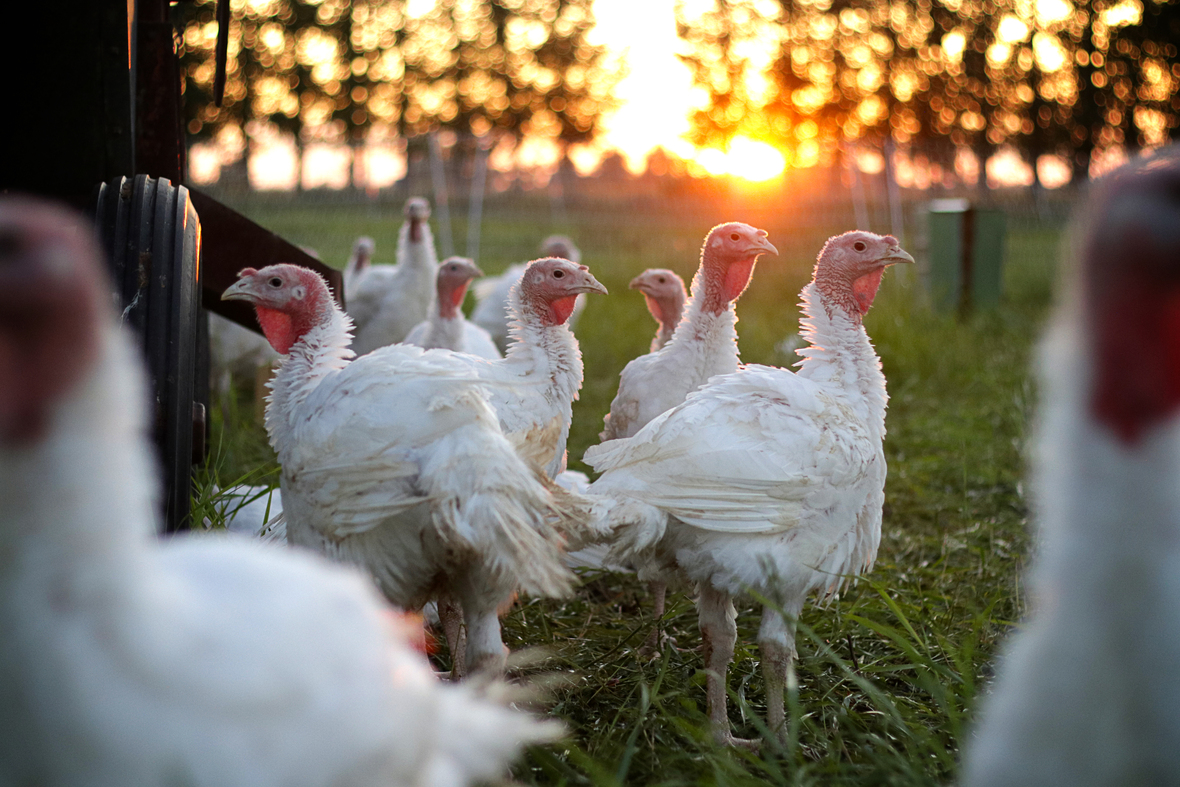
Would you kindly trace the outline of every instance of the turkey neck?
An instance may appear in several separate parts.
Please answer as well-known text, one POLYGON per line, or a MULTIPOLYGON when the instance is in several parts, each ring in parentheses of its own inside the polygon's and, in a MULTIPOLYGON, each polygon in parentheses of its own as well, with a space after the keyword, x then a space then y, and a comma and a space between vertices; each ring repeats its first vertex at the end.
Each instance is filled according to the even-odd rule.
POLYGON ((827 302, 826 297, 812 281, 801 292, 802 317, 800 321, 800 336, 810 344, 796 352, 804 359, 797 373, 801 377, 830 385, 837 391, 844 394, 849 405, 881 439, 885 435, 884 419, 887 400, 886 383, 879 359, 862 324, 859 314, 852 316, 845 309, 827 302))
POLYGON ((660 349, 669 342, 675 331, 684 307, 683 297, 674 301, 663 298, 658 299, 646 294, 644 295, 649 311, 657 319, 658 327, 656 334, 651 343, 650 352, 654 352, 660 349))
POLYGON ((344 368, 355 355, 349 346, 352 338, 352 322, 334 303, 318 324, 298 339, 285 357, 281 358, 279 368, 269 384, 271 390, 265 414, 265 423, 272 447, 281 454, 283 450, 283 438, 290 433, 295 414, 300 406, 324 378, 344 368))
POLYGON ((438 265, 432 235, 424 222, 418 227, 417 238, 411 230, 411 222, 407 221, 401 228, 399 232, 398 253, 398 264, 408 269, 429 274, 431 284, 433 284, 438 265))
POLYGON ((431 313, 429 320, 429 327, 423 342, 424 349, 444 348, 449 349, 461 349, 463 337, 465 320, 461 314, 457 313, 450 317, 443 316, 436 307, 431 313))
POLYGON ((1082 339, 1095 325, 1058 320, 1045 340, 1040 352, 1043 388, 1040 430, 1034 464, 1034 484, 1044 542, 1035 578, 1037 593, 1051 595, 1059 590, 1052 585, 1057 578, 1069 586, 1072 598, 1055 597, 1053 604, 1099 617, 1124 633, 1102 638, 1123 643, 1119 654, 1133 659, 1137 643, 1155 628, 1144 619, 1158 614, 1161 620, 1174 618, 1174 613, 1160 608, 1175 601, 1174 570, 1180 558, 1180 484, 1176 483, 1180 461, 1180 427, 1175 416, 1150 427, 1134 441, 1123 441, 1110 426, 1095 421, 1092 396, 1096 378, 1093 340, 1087 345, 1082 339))
MULTIPOLYGON (((134 587, 144 568, 158 516, 156 509, 155 465, 141 413, 149 400, 132 350, 114 328, 104 325, 96 366, 55 409, 46 438, 28 446, 0 446, 0 639, 7 641, 13 617, 23 613, 10 604, 52 604, 52 615, 68 614, 72 609, 108 605, 111 594, 134 587)), ((23 616, 42 614, 37 607, 28 607, 23 616)))
POLYGON ((676 327, 667 343, 660 352, 681 359, 676 362, 677 371, 682 369, 693 375, 698 387, 713 375, 737 371, 740 360, 736 329, 737 317, 733 301, 719 313, 706 308, 705 304, 710 298, 703 291, 710 285, 699 272, 692 282, 692 293, 686 308, 684 317, 676 327))
POLYGON ((676 323, 671 322, 665 323, 661 322, 656 334, 653 338, 650 348, 650 352, 655 352, 665 346, 669 342, 675 331, 676 323))
POLYGON ((578 342, 566 323, 547 325, 520 298, 515 288, 510 297, 510 313, 515 315, 509 326, 510 342, 501 366, 508 374, 519 375, 521 382, 539 385, 547 403, 562 409, 567 428, 572 416, 572 402, 576 400, 583 380, 583 365, 578 342))

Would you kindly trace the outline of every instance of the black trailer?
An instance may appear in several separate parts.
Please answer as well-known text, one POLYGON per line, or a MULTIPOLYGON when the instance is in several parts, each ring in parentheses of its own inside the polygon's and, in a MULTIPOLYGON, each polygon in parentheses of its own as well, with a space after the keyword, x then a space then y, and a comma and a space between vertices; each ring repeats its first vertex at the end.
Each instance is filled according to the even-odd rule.
MULTIPOLYGON (((207 311, 214 311, 257 332, 255 318, 245 303, 220 301, 220 293, 235 280, 238 268, 284 262, 303 265, 323 273, 338 300, 342 300, 341 275, 278 236, 186 184, 186 162, 180 76, 169 0, 90 0, 78 3, 24 3, 6 11, 3 58, 7 59, 4 120, 0 125, 0 191, 36 194, 61 200, 94 216, 100 239, 108 254, 115 297, 124 323, 138 332, 150 374, 155 407, 155 436, 161 462, 166 531, 184 530, 189 524, 192 467, 204 459, 209 395, 207 311)), ((219 0, 218 19, 226 28, 229 0, 219 0)))

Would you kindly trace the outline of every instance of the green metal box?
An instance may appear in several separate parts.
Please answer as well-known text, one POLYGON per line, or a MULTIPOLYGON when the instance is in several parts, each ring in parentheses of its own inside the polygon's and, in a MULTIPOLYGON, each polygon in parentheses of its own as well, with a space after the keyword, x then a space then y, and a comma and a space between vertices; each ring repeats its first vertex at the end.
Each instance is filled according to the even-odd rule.
POLYGON ((945 199, 931 201, 928 213, 928 251, 929 261, 928 282, 935 307, 943 311, 954 310, 966 311, 976 307, 986 308, 998 304, 1002 293, 1002 275, 1006 226, 1005 216, 1002 211, 976 208, 966 199, 945 199))

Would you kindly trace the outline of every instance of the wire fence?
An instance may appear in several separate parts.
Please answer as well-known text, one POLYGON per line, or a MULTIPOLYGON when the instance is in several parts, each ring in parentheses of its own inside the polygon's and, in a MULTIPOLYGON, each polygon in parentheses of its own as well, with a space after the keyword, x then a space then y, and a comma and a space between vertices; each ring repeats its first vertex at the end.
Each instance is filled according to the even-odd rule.
POLYGON ((962 199, 973 205, 1004 212, 1008 235, 1021 241, 1007 244, 1006 268, 1052 265, 1057 255, 1056 241, 1080 194, 1077 189, 1010 188, 983 190, 970 186, 921 190, 889 187, 882 174, 851 178, 847 170, 817 169, 795 171, 766 184, 629 174, 622 170, 586 179, 564 171, 539 188, 524 188, 516 180, 506 188, 497 188, 495 173, 473 194, 470 179, 420 168, 419 173, 375 194, 351 189, 294 192, 208 191, 292 241, 314 248, 326 263, 341 266, 357 236, 368 235, 377 239, 376 262, 393 262, 404 202, 411 196, 427 196, 435 206, 431 222, 439 255, 472 256, 489 275, 537 256, 541 240, 551 234, 567 234, 582 248, 585 261, 597 271, 610 270, 614 260, 626 260, 627 269, 617 273, 624 282, 644 267, 670 268, 689 278, 695 268, 700 243, 709 228, 722 221, 739 220, 767 230, 787 265, 783 287, 793 287, 807 274, 822 243, 832 235, 856 228, 897 235, 925 272, 929 270, 929 213, 933 200, 962 199))

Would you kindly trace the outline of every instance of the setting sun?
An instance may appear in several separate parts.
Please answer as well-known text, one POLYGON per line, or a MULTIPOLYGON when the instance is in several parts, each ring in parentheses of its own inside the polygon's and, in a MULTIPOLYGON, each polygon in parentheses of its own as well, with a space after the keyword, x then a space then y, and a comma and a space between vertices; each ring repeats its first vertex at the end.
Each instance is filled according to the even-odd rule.
POLYGON ((712 175, 730 175, 754 182, 769 180, 782 174, 786 167, 786 159, 783 153, 771 145, 745 137, 738 136, 732 140, 727 152, 712 148, 700 150, 695 157, 695 162, 712 175))

